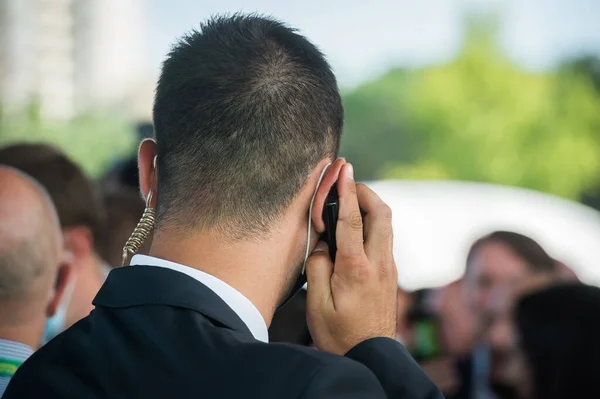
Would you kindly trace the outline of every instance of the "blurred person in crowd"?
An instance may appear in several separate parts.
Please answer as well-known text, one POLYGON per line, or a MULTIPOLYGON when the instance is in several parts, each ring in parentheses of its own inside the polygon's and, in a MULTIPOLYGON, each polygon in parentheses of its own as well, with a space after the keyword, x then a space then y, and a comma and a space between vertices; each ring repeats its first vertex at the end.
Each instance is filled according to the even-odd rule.
POLYGON ((437 316, 433 313, 432 300, 434 291, 431 289, 420 289, 415 291, 407 293, 407 307, 404 315, 405 319, 406 331, 403 337, 405 345, 417 360, 421 360, 425 357, 431 357, 429 351, 437 355, 439 351, 439 344, 437 316), (435 324, 436 331, 431 331, 430 327, 435 324), (431 333, 435 333, 435 337, 431 337, 431 333), (425 332, 424 336, 420 335, 421 332, 425 332), (423 331, 419 330, 423 326, 423 331))
POLYGON ((74 269, 74 277, 71 282, 73 286, 66 292, 71 294, 64 299, 68 307, 66 312, 59 312, 59 317, 53 318, 48 330, 46 338, 48 340, 87 315, 93 308, 92 301, 104 281, 108 269, 103 260, 99 257, 97 249, 104 236, 105 211, 92 183, 81 169, 65 155, 55 148, 44 144, 15 144, 0 149, 0 164, 5 164, 21 170, 36 179, 48 192, 57 210, 63 233, 65 250, 72 262, 74 269))
POLYGON ((453 282, 435 291, 433 302, 434 311, 439 317, 443 343, 446 353, 454 357, 462 357, 469 354, 473 348, 475 337, 475 319, 466 302, 464 294, 464 280, 461 279, 453 282))
MULTIPOLYGON (((136 226, 144 211, 145 204, 141 198, 139 192, 130 188, 122 187, 118 189, 104 194, 103 198, 106 211, 106 227, 105 244, 101 246, 101 252, 102 257, 110 266, 115 267, 122 265, 123 247, 136 226)), ((147 254, 149 250, 151 239, 147 239, 138 252, 141 254, 147 254)))
POLYGON ((355 183, 352 165, 337 157, 343 122, 343 108, 335 77, 323 55, 304 37, 278 21, 254 15, 238 15, 210 19, 176 43, 165 60, 157 86, 153 113, 156 139, 143 141, 139 150, 140 186, 149 210, 126 248, 134 252, 152 225, 155 230, 149 256, 135 255, 127 267, 113 269, 94 301, 96 308, 91 314, 43 347, 18 370, 5 394, 7 399, 42 397, 204 398, 382 398, 438 399, 442 395, 396 339, 397 273, 393 257, 391 211, 373 191, 355 183), (307 278, 307 321, 317 350, 295 345, 268 342, 268 329, 275 311, 304 285, 307 278), (335 184, 339 195, 335 268, 326 245, 317 238, 326 228, 322 217, 325 201, 335 184))
MULTIPOLYGON (((130 157, 123 160, 120 160, 107 171, 100 181, 100 185, 103 191, 108 192, 113 192, 118 191, 121 189, 132 189, 139 192, 139 178, 137 162, 137 157, 134 152, 130 157)), ((138 123, 136 127, 137 135, 140 141, 149 138, 153 138, 153 127, 151 123, 145 122, 138 123)))
POLYGON ((306 319, 306 310, 307 294, 306 290, 301 290, 284 306, 280 310, 276 312, 269 328, 269 342, 275 342, 290 343, 305 346, 313 346, 313 342, 310 333, 306 319))
POLYGON ((115 192, 122 188, 133 189, 139 192, 139 179, 137 161, 136 157, 120 161, 104 174, 99 183, 102 191, 109 192, 115 192))
POLYGON ((464 293, 464 280, 461 279, 433 291, 428 303, 439 324, 439 338, 443 354, 439 359, 422 364, 425 371, 436 383, 448 399, 456 399, 469 397, 469 392, 471 384, 469 355, 473 349, 475 338, 475 320, 466 303, 464 293))
MULTIPOLYGON (((496 231, 478 240, 472 245, 467 258, 467 267, 466 274, 468 294, 471 309, 479 316, 485 316, 494 306, 495 293, 508 287, 514 287, 525 278, 533 274, 549 272, 553 273, 557 271, 557 263, 536 241, 519 233, 504 231, 496 231)), ((485 321, 480 318, 479 322, 485 321)))
POLYGON ((515 384, 512 368, 514 344, 513 340, 514 336, 513 332, 514 328, 512 314, 515 302, 522 295, 561 283, 570 283, 575 284, 580 282, 576 275, 566 265, 561 262, 554 260, 556 268, 529 274, 513 284, 507 285, 496 291, 495 298, 488 312, 487 321, 489 325, 483 333, 483 342, 487 343, 492 349, 494 363, 491 372, 491 381, 495 391, 503 398, 517 398, 518 388, 515 384))
POLYGON ((514 317, 515 304, 522 296, 541 290, 560 282, 556 275, 552 273, 540 273, 526 277, 513 286, 509 287, 498 293, 498 298, 490 312, 490 324, 484 335, 484 340, 494 349, 494 353, 502 354, 503 362, 497 362, 493 371, 492 380, 493 388, 499 397, 505 399, 518 399, 521 381, 515 376, 524 372, 520 365, 520 360, 516 339, 514 317))
POLYGON ((398 287, 397 294, 397 323, 396 340, 401 343, 405 345, 409 337, 410 333, 409 327, 407 321, 407 315, 412 305, 412 299, 410 294, 402 288, 398 287))
POLYGON ((448 356, 444 343, 440 315, 435 307, 436 289, 422 289, 411 293, 411 305, 406 315, 408 330, 406 337, 406 346, 428 375, 442 392, 446 396, 456 391, 457 381, 455 370, 452 358, 448 356))
POLYGON ((547 399, 600 398, 600 385, 597 380, 600 349, 600 288, 581 284, 567 284, 563 283, 532 293, 521 298, 516 305, 516 335, 511 341, 519 350, 516 354, 513 374, 513 384, 518 390, 518 399, 547 399))
POLYGON ((577 275, 571 268, 561 261, 555 260, 555 262, 557 269, 557 275, 558 279, 567 282, 581 282, 577 275))
POLYGON ((597 316, 600 309, 600 289, 576 283, 566 283, 549 275, 529 279, 518 287, 505 293, 505 299, 499 307, 497 315, 488 332, 489 340, 497 347, 502 347, 507 356, 507 361, 497 373, 497 379, 504 387, 504 397, 520 399, 535 399, 542 398, 559 399, 589 397, 600 397, 600 390, 595 380, 597 368, 596 364, 600 351, 597 338, 600 333, 600 323, 597 316))
POLYGON ((511 390, 497 379, 499 370, 504 368, 509 356, 502 347, 497 347, 484 339, 495 316, 497 307, 505 300, 504 292, 515 287, 523 281, 538 275, 557 275, 557 264, 536 241, 519 233, 504 231, 496 231, 476 241, 469 250, 465 279, 468 304, 475 317, 475 331, 477 343, 471 361, 473 398, 511 397, 511 390))
POLYGON ((0 398, 17 368, 41 345, 48 319, 57 313, 70 276, 70 265, 63 262, 62 236, 56 211, 46 191, 35 181, 21 172, 5 166, 0 166, 0 398))
POLYGON ((459 280, 441 288, 419 290, 412 293, 412 306, 407 316, 409 331, 407 344, 415 357, 420 363, 424 370, 442 391, 447 398, 459 398, 464 397, 470 381, 461 381, 461 375, 468 375, 468 366, 464 364, 464 358, 469 354, 473 347, 474 333, 474 320, 468 309, 464 300, 462 281, 459 280))

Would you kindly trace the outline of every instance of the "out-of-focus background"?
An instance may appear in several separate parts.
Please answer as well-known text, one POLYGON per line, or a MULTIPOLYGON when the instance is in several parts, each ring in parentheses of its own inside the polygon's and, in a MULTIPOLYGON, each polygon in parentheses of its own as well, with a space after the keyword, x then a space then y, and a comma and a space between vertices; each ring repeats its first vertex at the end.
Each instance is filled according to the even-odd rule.
MULTIPOLYGON (((145 209, 137 184, 136 148, 142 138, 152 136, 153 89, 163 60, 174 40, 215 13, 256 12, 274 16, 296 27, 326 54, 339 80, 347 116, 340 154, 354 164, 356 178, 370 185, 393 209, 394 253, 399 275, 397 337, 449 399, 517 399, 600 397, 596 381, 600 351, 600 147, 600 0, 305 0, 301 2, 261 0, 0 0, 0 163, 10 164, 37 178, 50 192, 61 220, 66 252, 77 275, 70 297, 64 303, 64 320, 49 319, 43 343, 88 314, 109 268, 121 265, 123 246, 145 209), (50 146, 7 145, 24 142, 47 143, 66 153, 72 162, 50 146)), ((270 340, 313 346, 306 320, 306 292, 302 292, 276 316, 269 330, 270 340)), ((150 238, 138 252, 147 253, 150 238)))
POLYGON ((357 178, 372 183, 392 205, 396 214, 397 258, 400 268, 400 284, 410 289, 444 284, 462 275, 465 254, 474 238, 499 227, 524 232, 540 241, 549 251, 565 261, 587 281, 600 284, 600 216, 589 207, 600 208, 600 3, 596 0, 481 0, 477 1, 439 0, 306 1, 301 2, 220 0, 0 0, 0 145, 16 141, 47 141, 61 148, 96 179, 133 156, 140 138, 150 130, 153 90, 161 62, 175 37, 198 26, 200 21, 214 13, 252 11, 273 15, 296 27, 327 54, 342 87, 346 111, 346 124, 341 153, 355 165, 357 178))

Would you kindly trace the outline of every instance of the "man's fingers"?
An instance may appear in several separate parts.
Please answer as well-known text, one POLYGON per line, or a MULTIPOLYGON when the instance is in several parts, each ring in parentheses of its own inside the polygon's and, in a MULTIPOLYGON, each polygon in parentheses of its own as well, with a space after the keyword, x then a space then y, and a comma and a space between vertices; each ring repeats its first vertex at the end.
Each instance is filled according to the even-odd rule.
POLYGON ((346 257, 359 255, 364 253, 363 244, 363 226, 361 213, 357 197, 356 186, 353 175, 353 170, 352 165, 347 163, 341 170, 337 185, 339 200, 338 220, 336 233, 337 251, 338 256, 346 257))
POLYGON ((333 300, 331 289, 331 278, 333 271, 333 264, 329 256, 328 251, 327 244, 321 241, 317 245, 311 256, 307 259, 306 266, 307 290, 307 307, 310 309, 315 309, 322 308, 328 302, 333 300))
POLYGON ((393 248, 392 214, 390 208, 381 200, 377 194, 366 186, 361 184, 357 186, 357 196, 360 206, 364 213, 364 237, 365 241, 364 246, 368 258, 373 261, 381 261, 387 264, 388 258, 392 256, 393 248))

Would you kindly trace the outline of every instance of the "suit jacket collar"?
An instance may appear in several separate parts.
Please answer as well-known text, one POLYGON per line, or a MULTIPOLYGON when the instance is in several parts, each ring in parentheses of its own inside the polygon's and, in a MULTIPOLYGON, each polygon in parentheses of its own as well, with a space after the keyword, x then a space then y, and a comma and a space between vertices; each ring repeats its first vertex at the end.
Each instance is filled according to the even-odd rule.
POLYGON ((184 273, 160 267, 142 266, 126 266, 112 270, 93 301, 94 306, 114 308, 148 305, 163 305, 184 308, 200 313, 215 322, 231 329, 252 335, 250 331, 246 325, 232 309, 217 295, 203 284, 184 273))
POLYGON ((207 273, 201 270, 168 260, 151 256, 136 254, 131 258, 130 265, 137 265, 137 267, 148 267, 146 265, 171 269, 185 274, 193 278, 203 284, 217 295, 233 310, 246 325, 257 340, 264 342, 268 342, 268 329, 262 315, 253 303, 240 292, 226 282, 213 275, 207 273))

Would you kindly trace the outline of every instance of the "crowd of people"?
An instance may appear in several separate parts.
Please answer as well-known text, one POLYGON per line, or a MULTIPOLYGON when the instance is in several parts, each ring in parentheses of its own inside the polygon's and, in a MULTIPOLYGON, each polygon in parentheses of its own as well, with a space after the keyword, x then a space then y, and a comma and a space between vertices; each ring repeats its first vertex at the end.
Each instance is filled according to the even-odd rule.
MULTIPOLYGON (((27 271, 43 270, 44 263, 58 268, 54 289, 61 301, 49 308, 50 313, 40 336, 33 334, 30 340, 23 342, 30 348, 37 348, 65 329, 89 314, 94 307, 92 301, 112 268, 119 265, 124 233, 129 234, 137 222, 144 206, 138 191, 123 184, 116 189, 106 190, 91 180, 78 165, 58 149, 46 144, 21 143, 0 148, 0 163, 4 176, 1 180, 5 196, 0 204, 4 213, 0 221, 3 246, 0 283, 6 293, 12 292, 11 286, 17 281, 23 284, 23 295, 29 291, 28 286, 36 283, 37 275, 27 275, 27 271), (19 231, 37 222, 40 215, 27 215, 28 208, 12 208, 17 204, 29 204, 33 195, 42 198, 49 198, 52 203, 51 210, 45 209, 46 214, 56 214, 59 230, 55 232, 51 224, 36 227, 27 233, 19 231), (55 259, 38 247, 44 236, 56 238, 62 247, 60 259, 55 259), (17 190, 28 183, 30 191, 17 190), (122 240, 119 249, 114 240, 122 240), (32 259, 33 254, 38 258, 32 259)), ((21 331, 29 328, 29 320, 24 320, 23 325, 11 325, 11 331, 21 331)), ((3 311, 13 315, 21 313, 9 306, 3 311)), ((22 305, 14 302, 12 296, 6 296, 7 305, 22 305)), ((24 315, 34 315, 27 310, 24 315)), ((27 303, 27 296, 20 298, 27 303)))
MULTIPOLYGON (((412 292, 398 290, 397 340, 409 348, 413 356, 448 398, 556 398, 579 397, 596 391, 593 382, 596 334, 600 334, 600 289, 582 284, 567 266, 552 258, 535 240, 515 232, 496 231, 478 240, 465 257, 465 277, 443 287, 412 292)), ((21 363, 40 346, 88 314, 93 308, 92 302, 110 269, 121 266, 123 246, 142 215, 145 205, 139 193, 136 170, 123 163, 112 169, 96 184, 86 176, 82 169, 57 149, 45 144, 15 144, 0 149, 2 169, 0 240, 2 244, 0 278, 2 308, 0 357, 21 363), (62 239, 62 256, 56 247, 62 239), (59 225, 53 225, 54 212, 59 225)), ((269 340, 314 347, 306 319, 306 293, 303 289, 275 316, 269 328, 269 340)), ((149 239, 139 252, 148 253, 149 239)), ((5 388, 9 378, 1 378, 5 388)))
MULTIPOLYGON (((599 351, 596 337, 600 334, 600 321, 597 316, 600 305, 600 288, 583 284, 565 264, 552 258, 535 240, 516 232, 495 231, 475 242, 465 258, 465 272, 462 278, 445 286, 409 292, 398 289, 398 307, 397 340, 403 343, 448 399, 522 399, 600 397, 600 389, 593 383, 596 370, 594 363, 599 351)), ((305 322, 306 294, 296 297, 293 305, 276 314, 272 329, 273 339, 309 346, 313 345, 305 322)))
POLYGON ((17 373, 7 392, 9 398, 100 397, 188 397, 187 392, 209 392, 207 397, 230 397, 247 389, 247 397, 358 397, 439 398, 439 389, 446 398, 553 399, 600 397, 600 389, 594 378, 600 328, 600 289, 580 282, 568 266, 553 258, 534 240, 516 232, 496 231, 477 240, 466 255, 464 277, 443 287, 410 292, 399 289, 395 292, 396 312, 386 310, 385 283, 396 276, 386 268, 394 263, 387 258, 375 262, 379 268, 374 274, 367 269, 334 279, 349 258, 354 266, 392 247, 386 242, 375 248, 375 240, 384 240, 387 218, 374 195, 352 182, 351 165, 312 153, 328 146, 337 151, 339 135, 317 139, 319 133, 341 130, 341 105, 335 80, 321 54, 301 36, 276 22, 255 16, 216 19, 184 39, 169 55, 158 87, 154 114, 159 146, 146 140, 140 149, 139 162, 132 158, 110 170, 96 183, 62 151, 47 144, 19 143, 0 148, 0 397, 17 373), (317 248, 310 258, 298 244, 299 232, 288 232, 321 200, 337 179, 340 196, 339 259, 330 267, 317 248), (157 178, 162 182, 153 256, 149 258, 152 232, 141 240, 131 264, 161 267, 123 267, 123 247, 148 207, 155 208, 157 178), (277 274, 277 266, 289 255, 307 271, 308 285, 275 312, 276 306, 291 289, 292 275, 277 274), (215 299, 186 278, 155 270, 173 269, 201 281, 223 300, 215 299), (340 237, 351 239, 357 225, 365 246, 364 253, 345 246, 340 237), (249 244, 259 242, 255 232, 279 247, 266 255, 249 244), (350 291, 361 294, 354 303, 335 290, 349 280, 357 281, 350 291), (360 203, 364 225, 347 211, 349 197, 360 203), (335 300, 339 312, 347 307, 347 318, 315 309, 335 300), (222 380, 219 370, 230 370, 240 382, 211 383, 222 380), (353 361, 336 365, 320 352, 330 352, 353 361), (212 269, 205 263, 215 262, 222 244, 224 270, 212 269), (218 240, 200 241, 201 233, 216 226, 218 240), (288 217, 273 238, 266 224, 288 217), (315 275, 329 266, 331 281, 324 285, 315 275), (274 266, 270 270, 251 269, 253 258, 274 266), (288 287, 273 296, 267 286, 273 274, 273 284, 288 287), (201 387, 177 379, 198 373, 201 387), (395 332, 380 320, 395 313, 395 332), (304 189, 308 169, 317 188, 304 189), (281 142, 270 142, 278 128, 286 133, 281 142), (231 259, 249 265, 244 277, 231 259), (191 268, 174 263, 189 264, 195 256, 202 266, 191 268), (210 107, 226 108, 235 121, 210 107), (207 66, 198 64, 211 56, 219 61, 207 66), (252 344, 268 341, 272 351, 252 344), (231 61, 222 50, 237 52, 231 61), (193 90, 214 89, 210 96, 193 90), (201 363, 199 357, 210 359, 210 368, 201 363), (233 106, 233 90, 241 90, 233 106), (301 209, 293 217, 285 209, 301 209), (224 128, 230 129, 228 137, 220 138, 224 128), (242 130, 253 137, 240 139, 242 130), (204 168, 209 175, 193 175, 204 168), (254 380, 258 387, 243 388, 254 380), (240 288, 232 291, 223 281, 240 288), (269 332, 261 331, 264 318, 269 332), (405 347, 419 367, 404 352, 405 347), (308 129, 296 137, 297 129, 308 129))

